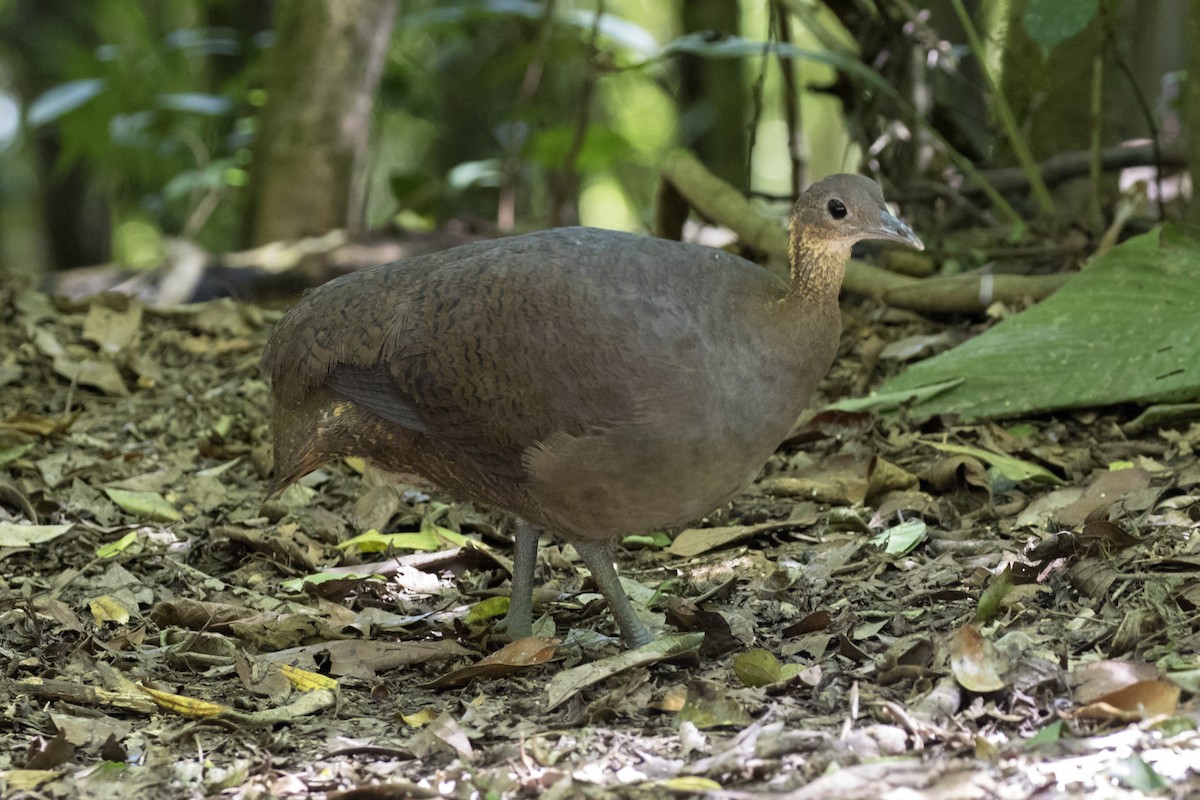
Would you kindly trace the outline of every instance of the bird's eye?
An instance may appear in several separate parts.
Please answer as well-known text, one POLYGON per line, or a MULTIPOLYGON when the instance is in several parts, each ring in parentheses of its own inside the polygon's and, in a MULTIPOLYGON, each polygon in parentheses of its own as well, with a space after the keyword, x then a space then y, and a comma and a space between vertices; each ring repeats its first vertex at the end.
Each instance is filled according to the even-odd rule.
POLYGON ((829 213, 834 219, 839 220, 845 218, 848 212, 844 203, 840 199, 835 198, 828 200, 827 209, 829 213))

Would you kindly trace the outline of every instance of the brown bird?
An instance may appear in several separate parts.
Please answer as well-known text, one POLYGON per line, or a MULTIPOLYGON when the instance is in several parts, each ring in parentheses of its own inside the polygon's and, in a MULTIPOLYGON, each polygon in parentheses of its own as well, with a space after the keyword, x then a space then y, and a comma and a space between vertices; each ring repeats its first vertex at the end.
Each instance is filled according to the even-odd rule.
POLYGON ((573 543, 610 605, 626 645, 636 648, 652 638, 619 584, 610 546, 618 536, 681 525, 731 500, 750 483, 793 425, 837 353, 840 327, 838 296, 852 244, 862 239, 890 239, 923 248, 913 231, 889 212, 878 184, 862 176, 836 175, 814 184, 796 203, 790 222, 791 283, 752 262, 708 247, 597 229, 564 228, 472 244, 348 274, 311 291, 282 318, 266 346, 262 363, 272 387, 275 467, 272 496, 328 460, 353 455, 414 481, 514 513, 518 519, 510 611, 502 623, 511 638, 530 635, 537 540, 544 530, 573 543))

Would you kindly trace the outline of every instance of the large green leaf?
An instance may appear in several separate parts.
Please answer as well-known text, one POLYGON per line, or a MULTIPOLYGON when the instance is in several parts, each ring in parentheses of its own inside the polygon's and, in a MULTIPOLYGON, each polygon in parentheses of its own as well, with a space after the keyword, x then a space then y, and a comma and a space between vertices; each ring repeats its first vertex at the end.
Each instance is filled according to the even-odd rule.
POLYGON ((950 351, 915 365, 880 387, 879 395, 892 398, 910 391, 917 398, 911 408, 919 414, 957 413, 968 419, 1006 417, 1058 409, 1091 407, 1123 403, 1184 402, 1200 398, 1200 245, 1172 228, 1147 233, 1125 242, 1091 264, 1050 298, 950 351), (955 380, 962 381, 944 392, 920 396, 922 388, 955 380))

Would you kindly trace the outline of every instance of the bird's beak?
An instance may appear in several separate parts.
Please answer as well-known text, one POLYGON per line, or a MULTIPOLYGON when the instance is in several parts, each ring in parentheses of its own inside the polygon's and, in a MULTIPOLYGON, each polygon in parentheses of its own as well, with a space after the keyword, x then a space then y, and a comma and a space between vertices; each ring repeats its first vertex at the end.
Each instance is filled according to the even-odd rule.
POLYGON ((881 210, 878 224, 872 232, 875 238, 897 241, 907 244, 918 250, 924 250, 924 244, 916 235, 910 227, 887 210, 881 210))

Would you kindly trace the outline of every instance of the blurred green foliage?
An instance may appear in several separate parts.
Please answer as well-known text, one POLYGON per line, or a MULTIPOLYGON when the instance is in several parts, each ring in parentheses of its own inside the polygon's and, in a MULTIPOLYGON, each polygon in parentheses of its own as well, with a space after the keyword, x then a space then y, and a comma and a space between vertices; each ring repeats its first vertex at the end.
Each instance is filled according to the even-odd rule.
MULTIPOLYGON (((861 158, 893 177, 963 168, 964 156, 947 158, 945 150, 968 140, 973 159, 996 145, 996 126, 983 109, 968 118, 962 98, 981 95, 981 85, 955 71, 966 51, 934 30, 897 26, 895 9, 790 0, 739 3, 740 31, 683 31, 681 1, 649 3, 639 0, 409 0, 403 3, 376 101, 364 209, 366 225, 430 229, 455 218, 493 224, 507 212, 518 230, 568 222, 647 229, 657 186, 656 165, 668 147, 695 142, 718 125, 748 125, 752 147, 742 155, 749 189, 783 197, 791 191, 789 146, 805 160, 808 179, 858 167, 861 158), (718 63, 747 63, 743 108, 717 108, 680 91, 683 54, 718 63), (780 58, 798 65, 797 132, 785 123, 780 58), (922 127, 936 124, 938 104, 960 110, 954 123, 971 129, 930 138, 922 127), (787 9, 793 24, 790 42, 769 36, 771 9, 787 9)), ((12 258, 13 243, 40 236, 49 252, 38 260, 59 268, 114 258, 129 265, 154 264, 167 236, 183 235, 216 252, 246 246, 254 134, 263 103, 264 54, 272 44, 272 3, 217 0, 0 0, 0 256, 12 258), (20 124, 6 126, 5 108, 20 110, 20 124)), ((991 26, 1006 25, 1008 9, 1044 51, 1053 50, 1121 0, 1000 0, 986 5, 991 26)))
POLYGON ((160 231, 191 234, 207 247, 224 247, 238 238, 242 222, 237 188, 245 184, 255 117, 252 92, 262 46, 269 43, 269 32, 208 23, 236 10, 236 3, 195 0, 132 3, 125 0, 98 0, 85 4, 42 0, 9 2, 0 8, 0 22, 11 45, 5 61, 14 87, 25 102, 26 145, 51 170, 49 188, 57 184, 81 187, 80 195, 64 199, 98 227, 108 226, 114 259, 133 265, 154 263, 160 231), (29 26, 36 35, 18 39, 12 34, 29 26), (220 195, 221 202, 204 201, 207 195, 220 195))

